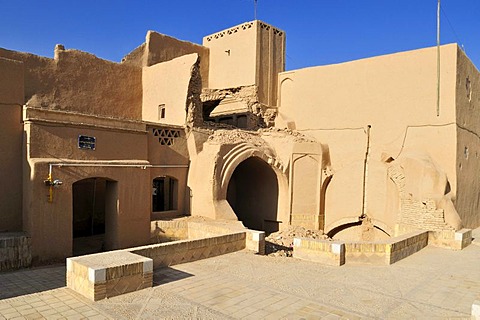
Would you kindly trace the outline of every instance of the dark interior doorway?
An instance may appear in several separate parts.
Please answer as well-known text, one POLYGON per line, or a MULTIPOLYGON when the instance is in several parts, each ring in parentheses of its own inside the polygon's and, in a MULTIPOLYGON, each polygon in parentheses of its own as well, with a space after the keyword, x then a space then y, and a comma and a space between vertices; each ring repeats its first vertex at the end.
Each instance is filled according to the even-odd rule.
POLYGON ((172 177, 167 176, 163 177, 158 177, 153 180, 152 203, 152 212, 161 212, 166 211, 177 210, 178 206, 178 180, 172 177))
POLYGON ((255 157, 251 157, 239 164, 232 175, 227 190, 227 200, 240 221, 249 229, 262 230, 269 234, 279 230, 279 222, 277 218, 278 194, 278 181, 275 173, 271 167, 265 162, 259 158, 255 157))
POLYGON ((117 199, 116 190, 116 182, 108 180, 104 178, 88 178, 74 183, 72 187, 73 199, 73 256, 102 252, 110 248, 106 236, 109 232, 108 223, 116 212, 116 203, 117 199))

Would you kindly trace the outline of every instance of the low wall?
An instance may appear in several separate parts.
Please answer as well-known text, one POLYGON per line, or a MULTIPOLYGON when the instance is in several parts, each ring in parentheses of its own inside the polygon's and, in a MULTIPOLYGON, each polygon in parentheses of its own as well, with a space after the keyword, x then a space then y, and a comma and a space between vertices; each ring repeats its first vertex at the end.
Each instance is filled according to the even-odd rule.
POLYGON ((150 239, 150 243, 161 243, 178 240, 183 240, 189 238, 189 230, 187 221, 183 220, 156 220, 151 222, 150 239))
POLYGON ((417 252, 428 245, 428 232, 424 231, 418 231, 389 239, 385 241, 371 242, 354 242, 345 244, 345 258, 348 263, 372 264, 376 265, 383 264, 389 265, 394 263, 417 252))
POLYGON ((462 229, 458 231, 429 231, 429 238, 428 242, 432 245, 438 247, 446 248, 456 250, 461 250, 471 244, 472 240, 472 229, 462 229))
POLYGON ((21 232, 16 233, 0 233, 0 271, 12 270, 21 268, 30 267, 32 259, 31 252, 31 239, 21 232))
POLYGON ((417 252, 428 245, 428 231, 418 231, 384 241, 370 242, 354 242, 346 243, 342 241, 319 240, 300 238, 295 238, 294 242, 293 257, 301 259, 333 265, 342 265, 345 263, 383 265, 389 265, 394 263, 417 252))
POLYGON ((246 248, 246 233, 244 232, 230 234, 200 239, 182 240, 166 243, 162 243, 126 249, 126 251, 153 259, 154 268, 167 266, 199 260, 241 250, 246 248))
POLYGON ((302 238, 294 238, 293 257, 305 260, 327 264, 329 265, 340 266, 345 263, 345 244, 337 241, 321 240, 302 238))

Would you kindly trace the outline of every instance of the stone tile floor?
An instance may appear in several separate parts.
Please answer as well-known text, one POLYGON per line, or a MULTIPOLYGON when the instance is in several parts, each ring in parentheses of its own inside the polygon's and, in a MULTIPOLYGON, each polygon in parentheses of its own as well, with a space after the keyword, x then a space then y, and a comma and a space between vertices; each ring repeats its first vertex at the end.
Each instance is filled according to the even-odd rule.
POLYGON ((260 256, 247 252, 237 252, 213 258, 156 270, 154 276, 154 287, 97 302, 92 302, 65 287, 65 266, 55 266, 4 273, 0 274, 0 319, 242 319, 456 319, 469 319, 473 300, 480 298, 480 229, 475 229, 473 244, 462 251, 452 251, 429 246, 418 253, 390 266, 371 266, 345 265, 341 267, 332 267, 288 258, 260 256))

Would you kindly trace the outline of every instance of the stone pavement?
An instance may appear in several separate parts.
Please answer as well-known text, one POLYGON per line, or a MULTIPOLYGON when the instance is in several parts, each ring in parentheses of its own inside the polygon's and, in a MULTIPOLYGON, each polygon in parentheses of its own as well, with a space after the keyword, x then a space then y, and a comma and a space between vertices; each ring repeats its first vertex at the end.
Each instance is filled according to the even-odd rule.
POLYGON ((92 302, 65 287, 65 266, 55 266, 0 274, 0 319, 195 319, 357 319, 361 318, 372 319, 470 319, 471 306, 476 297, 480 297, 480 228, 474 231, 475 241, 463 251, 452 251, 428 246, 421 251, 391 266, 371 266, 345 265, 341 267, 331 267, 291 258, 260 256, 247 252, 238 252, 208 259, 156 270, 154 276, 154 287, 97 302, 92 302))

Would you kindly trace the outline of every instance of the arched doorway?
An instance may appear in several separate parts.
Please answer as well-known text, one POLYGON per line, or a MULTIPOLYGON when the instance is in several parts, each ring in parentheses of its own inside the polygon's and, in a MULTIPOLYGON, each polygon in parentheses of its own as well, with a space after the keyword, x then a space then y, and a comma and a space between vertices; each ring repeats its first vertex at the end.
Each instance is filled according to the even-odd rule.
POLYGON ((73 255, 75 256, 100 252, 111 249, 113 241, 112 236, 111 223, 114 219, 117 213, 117 182, 102 178, 95 177, 81 180, 76 182, 72 185, 73 207, 72 231, 73 233, 73 255))
POLYGON ((250 157, 242 162, 237 166, 230 179, 227 191, 227 200, 240 221, 249 229, 262 230, 268 234, 279 230, 279 222, 277 217, 278 199, 279 191, 277 177, 274 171, 266 162, 259 158, 255 157, 250 157))

